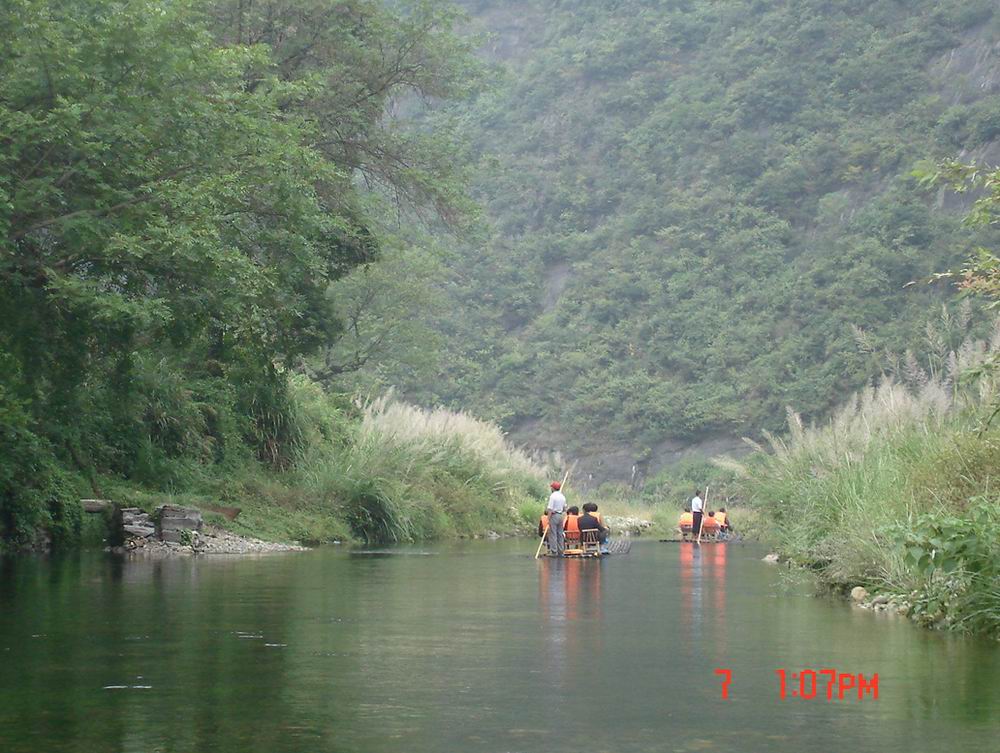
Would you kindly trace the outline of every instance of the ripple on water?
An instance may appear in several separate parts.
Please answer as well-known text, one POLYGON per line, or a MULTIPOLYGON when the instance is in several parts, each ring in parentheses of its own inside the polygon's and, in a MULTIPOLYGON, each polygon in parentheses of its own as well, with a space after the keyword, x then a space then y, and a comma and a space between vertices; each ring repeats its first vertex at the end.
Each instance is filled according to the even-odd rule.
POLYGON ((402 556, 436 556, 437 553, 425 551, 409 551, 387 550, 354 550, 349 553, 353 556, 370 556, 379 557, 402 556))
POLYGON ((125 690, 138 689, 140 690, 151 689, 154 687, 150 685, 106 685, 101 689, 108 690, 125 690))

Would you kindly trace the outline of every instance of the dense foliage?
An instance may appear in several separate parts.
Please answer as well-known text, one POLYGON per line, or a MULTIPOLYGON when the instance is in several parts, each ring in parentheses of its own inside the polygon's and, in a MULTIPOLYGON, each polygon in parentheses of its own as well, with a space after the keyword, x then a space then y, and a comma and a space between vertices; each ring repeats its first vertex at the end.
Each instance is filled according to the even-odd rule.
POLYGON ((1000 596, 995 575, 1000 572, 999 523, 994 471, 1000 458, 1000 432, 980 424, 983 412, 997 397, 995 379, 981 379, 973 386, 961 386, 961 375, 996 358, 1000 332, 995 332, 990 343, 969 343, 950 356, 951 367, 936 375, 913 365, 844 405, 829 423, 807 428, 792 414, 787 438, 771 437, 770 447, 750 457, 741 469, 753 504, 767 520, 767 537, 790 562, 811 568, 824 582, 846 591, 859 584, 892 598, 893 604, 926 625, 1000 635, 1000 596))
POLYGON ((917 339, 946 286, 903 289, 906 283, 950 266, 995 232, 967 227, 909 174, 919 159, 982 150, 1000 137, 1000 95, 985 82, 994 70, 998 19, 991 0, 802 0, 796 3, 731 0, 505 3, 469 0, 469 6, 498 37, 488 49, 509 67, 500 86, 460 112, 481 156, 477 189, 496 227, 488 244, 461 249, 446 291, 453 306, 432 323, 446 335, 443 375, 427 381, 398 370, 391 378, 422 402, 460 405, 499 420, 525 440, 582 450, 603 443, 630 447, 638 461, 656 456, 659 443, 779 428, 787 405, 819 417, 880 371, 879 351, 902 351, 917 339), (858 348, 858 329, 867 333, 871 347, 858 348))
MULTIPOLYGON (((989 341, 966 340, 952 349, 970 323, 975 299, 994 311, 1000 302, 1000 261, 995 248, 979 247, 957 268, 935 274, 930 280, 948 280, 965 298, 957 313, 927 328, 927 361, 923 367, 911 352, 886 364, 887 379, 878 387, 852 399, 827 425, 805 428, 796 414, 790 416, 788 440, 771 437, 770 452, 760 448, 740 470, 756 508, 768 518, 770 538, 789 559, 814 569, 826 582, 845 589, 860 582, 881 592, 878 597, 925 625, 1000 637, 1000 546, 1000 518, 994 471, 1000 458, 998 376, 1000 372, 1000 319, 996 319, 989 341)), ((945 185, 961 193, 973 191, 976 198, 967 219, 971 226, 996 226, 1000 211, 1000 170, 948 161, 936 166, 922 166, 916 172, 927 185, 945 185)))
POLYGON ((303 449, 293 466, 279 473, 264 473, 257 464, 243 463, 179 487, 174 495, 119 479, 107 479, 111 496, 120 502, 147 508, 167 502, 202 508, 211 521, 251 536, 316 543, 353 540, 374 543, 401 542, 448 536, 479 536, 492 532, 511 534, 526 530, 516 510, 529 505, 537 512, 545 496, 547 468, 509 444, 496 426, 450 410, 424 410, 384 397, 369 403, 345 402, 302 374, 289 378, 290 402, 303 449), (210 511, 219 505, 241 509, 236 521, 226 522, 210 511))
POLYGON ((456 224, 468 209, 451 135, 423 132, 387 115, 401 96, 444 98, 461 95, 476 77, 467 44, 452 32, 456 15, 431 3, 416 2, 391 10, 375 0, 224 2, 130 0, 108 3, 13 0, 0 6, 0 539, 29 544, 41 527, 71 537, 78 526, 80 493, 102 493, 103 479, 124 479, 160 489, 181 489, 194 478, 245 463, 288 469, 306 448, 287 378, 303 358, 333 346, 344 328, 330 284, 377 258, 384 244, 383 215, 423 207, 456 224))

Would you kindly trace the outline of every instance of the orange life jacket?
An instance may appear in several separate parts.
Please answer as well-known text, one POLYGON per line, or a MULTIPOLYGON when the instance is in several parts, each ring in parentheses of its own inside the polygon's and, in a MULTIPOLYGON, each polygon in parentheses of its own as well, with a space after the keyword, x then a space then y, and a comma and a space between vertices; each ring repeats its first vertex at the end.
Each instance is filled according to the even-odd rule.
POLYGON ((564 528, 567 540, 574 540, 579 539, 580 535, 579 526, 579 516, 567 514, 565 520, 564 528))
POLYGON ((713 516, 706 515, 703 519, 702 524, 702 531, 711 531, 716 530, 719 526, 717 519, 713 516))
POLYGON ((543 513, 540 517, 539 522, 539 537, 545 532, 548 527, 549 523, 549 519, 547 514, 543 513))
POLYGON ((679 527, 685 528, 683 527, 689 528, 693 527, 693 513, 689 512, 683 512, 680 517, 679 523, 679 527))
POLYGON ((727 524, 727 513, 723 512, 717 512, 715 518, 716 522, 721 526, 719 527, 725 527, 727 524))

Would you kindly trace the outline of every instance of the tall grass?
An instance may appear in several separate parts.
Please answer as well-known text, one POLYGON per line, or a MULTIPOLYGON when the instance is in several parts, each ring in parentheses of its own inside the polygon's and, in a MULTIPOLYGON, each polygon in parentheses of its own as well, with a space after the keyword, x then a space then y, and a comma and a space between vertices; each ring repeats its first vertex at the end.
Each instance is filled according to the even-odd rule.
POLYGON ((496 425, 443 409, 426 410, 394 400, 391 395, 359 407, 361 417, 344 445, 317 443, 300 462, 300 471, 309 489, 327 502, 347 523, 354 536, 371 543, 406 541, 454 535, 478 535, 488 531, 511 532, 526 527, 518 508, 529 499, 544 499, 547 469, 510 444, 496 425))
MULTIPOLYGON (((930 595, 946 588, 969 595, 986 587, 968 559, 956 558, 947 570, 935 567, 947 547, 938 538, 921 534, 947 519, 954 530, 973 538, 998 539, 1000 529, 975 517, 984 499, 995 507, 1000 491, 1000 430, 983 422, 996 400, 996 382, 987 374, 970 386, 962 386, 959 376, 994 360, 1000 341, 996 335, 990 341, 967 343, 950 354, 937 371, 917 369, 913 357, 905 359, 907 373, 892 376, 854 396, 826 424, 806 427, 796 413, 789 411, 787 437, 770 436, 745 463, 727 463, 745 478, 752 503, 764 513, 778 549, 791 560, 815 569, 826 582, 841 587, 863 584, 874 589, 912 596, 915 602, 932 604, 928 620, 969 627, 958 600, 940 602, 930 595), (918 565, 923 545, 927 545, 929 558, 918 565)), ((997 594, 991 619, 978 625, 986 631, 1000 629, 1000 598, 997 594)))
POLYGON ((330 392, 301 374, 289 379, 290 420, 298 448, 285 469, 240 456, 225 465, 222 473, 192 475, 186 484, 174 491, 149 491, 113 478, 101 479, 111 497, 149 509, 165 501, 205 508, 220 504, 242 508, 238 519, 223 524, 239 533, 277 540, 295 540, 311 543, 352 540, 374 543, 404 542, 444 537, 527 532, 530 528, 520 510, 532 506, 540 510, 547 493, 548 467, 510 444, 496 425, 443 409, 424 410, 387 397, 360 405, 330 392))

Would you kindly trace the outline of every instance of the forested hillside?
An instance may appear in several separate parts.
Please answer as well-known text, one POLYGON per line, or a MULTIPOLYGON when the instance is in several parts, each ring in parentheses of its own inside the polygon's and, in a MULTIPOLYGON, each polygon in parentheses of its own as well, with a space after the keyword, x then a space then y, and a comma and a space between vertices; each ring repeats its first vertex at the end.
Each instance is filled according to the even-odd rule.
POLYGON ((1000 17, 992 0, 729 0, 498 2, 468 0, 475 27, 494 33, 482 54, 502 67, 499 85, 458 112, 480 159, 475 192, 494 228, 487 244, 454 243, 446 311, 428 322, 445 336, 440 374, 427 377, 400 369, 386 377, 422 403, 462 406, 500 420, 520 441, 563 448, 582 458, 599 477, 629 478, 632 463, 647 474, 687 447, 725 448, 733 438, 782 425, 789 404, 809 418, 821 415, 890 364, 884 354, 917 345, 950 292, 946 286, 905 288, 906 283, 953 265, 990 234, 963 226, 959 200, 921 188, 911 174, 919 160, 953 157, 990 160, 1000 133, 1000 17))

